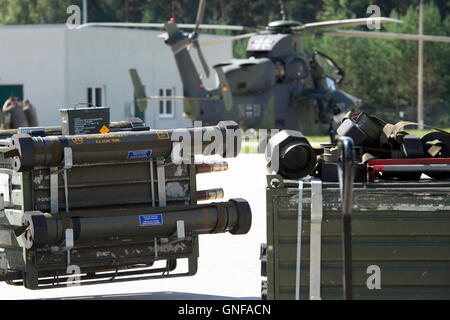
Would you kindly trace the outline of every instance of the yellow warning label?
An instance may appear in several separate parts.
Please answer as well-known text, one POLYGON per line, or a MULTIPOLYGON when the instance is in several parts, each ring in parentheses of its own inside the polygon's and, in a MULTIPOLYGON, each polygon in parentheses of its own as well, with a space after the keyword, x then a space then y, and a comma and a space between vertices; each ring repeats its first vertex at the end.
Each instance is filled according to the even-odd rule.
POLYGON ((170 139, 170 137, 168 131, 164 130, 159 130, 157 131, 156 132, 156 133, 158 137, 158 139, 162 140, 169 139, 170 139))
POLYGON ((84 141, 83 137, 77 136, 76 136, 72 138, 73 143, 76 144, 82 144, 84 141))
POLYGON ((110 131, 108 127, 107 128, 105 124, 100 130, 100 133, 105 134, 109 132, 110 131))

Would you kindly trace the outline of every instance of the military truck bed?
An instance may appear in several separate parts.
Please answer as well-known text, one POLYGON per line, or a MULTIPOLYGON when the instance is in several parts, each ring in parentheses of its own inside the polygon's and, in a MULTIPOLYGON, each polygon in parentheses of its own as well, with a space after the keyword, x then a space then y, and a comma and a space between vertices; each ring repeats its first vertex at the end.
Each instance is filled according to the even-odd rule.
MULTIPOLYGON (((450 181, 441 181, 419 180, 421 181, 400 182, 355 183, 353 195, 352 229, 353 263, 353 299, 450 299, 450 181), (379 288, 375 288, 374 272, 371 266, 379 267, 379 288)), ((267 176, 267 299, 295 299, 298 208, 299 194, 298 182, 285 180, 278 176, 267 176)), ((342 222, 342 212, 339 187, 339 183, 322 183, 323 215, 321 234, 321 276, 320 287, 322 299, 343 299, 342 222)), ((309 299, 310 260, 311 181, 304 181, 302 212, 303 210, 300 281, 300 299, 309 299)))

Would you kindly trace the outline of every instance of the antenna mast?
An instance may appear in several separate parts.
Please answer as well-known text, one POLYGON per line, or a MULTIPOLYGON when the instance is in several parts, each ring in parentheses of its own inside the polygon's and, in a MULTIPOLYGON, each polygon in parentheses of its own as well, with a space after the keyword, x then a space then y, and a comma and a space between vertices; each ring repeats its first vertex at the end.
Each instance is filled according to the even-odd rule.
MULTIPOLYGON (((423 89, 423 40, 419 39, 418 59, 419 63, 418 64, 418 86, 417 117, 419 125, 419 130, 424 130, 424 112, 423 89)), ((419 35, 423 35, 423 0, 420 1, 419 18, 419 35)))
POLYGON ((87 0, 83 0, 83 24, 87 24, 88 22, 88 10, 87 6, 88 8, 87 0))
POLYGON ((282 0, 279 0, 280 8, 280 13, 282 17, 282 20, 287 20, 286 17, 285 11, 284 8, 284 4, 282 0))

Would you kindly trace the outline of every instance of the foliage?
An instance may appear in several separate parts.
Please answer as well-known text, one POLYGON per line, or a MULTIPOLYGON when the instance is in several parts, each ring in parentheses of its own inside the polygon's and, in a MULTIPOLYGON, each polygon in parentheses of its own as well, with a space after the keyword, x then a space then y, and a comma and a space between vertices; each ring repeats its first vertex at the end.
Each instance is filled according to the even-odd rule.
MULTIPOLYGON (((362 110, 371 114, 375 114, 389 122, 397 122, 403 112, 405 120, 416 120, 418 47, 418 41, 349 38, 312 34, 304 34, 305 49, 311 54, 314 50, 318 50, 332 57, 346 72, 346 77, 340 87, 365 101, 362 110)), ((304 23, 327 20, 343 19, 370 16, 366 11, 369 5, 374 4, 380 6, 382 15, 404 20, 403 24, 383 24, 383 31, 405 33, 418 33, 418 8, 419 0, 403 1, 397 0, 316 0, 283 0, 285 12, 288 19, 298 20, 304 23)), ((197 12, 198 0, 104 0, 100 1, 88 0, 89 12, 89 21, 98 21, 163 22, 172 17, 179 23, 194 23, 197 12)), ((450 126, 450 55, 450 45, 446 43, 424 43, 424 87, 425 123, 438 126, 450 126)), ((268 22, 281 19, 279 0, 207 0, 204 23, 243 25, 253 27, 264 27, 268 22)), ((0 24, 34 24, 65 23, 67 17, 66 8, 73 4, 81 6, 83 0, 0 0, 0 24)), ((425 34, 450 36, 450 0, 424 0, 424 29, 425 34)), ((246 58, 247 40, 241 40, 234 43, 234 55, 238 58, 246 58)), ((229 34, 229 32, 215 31, 219 34, 229 34)))

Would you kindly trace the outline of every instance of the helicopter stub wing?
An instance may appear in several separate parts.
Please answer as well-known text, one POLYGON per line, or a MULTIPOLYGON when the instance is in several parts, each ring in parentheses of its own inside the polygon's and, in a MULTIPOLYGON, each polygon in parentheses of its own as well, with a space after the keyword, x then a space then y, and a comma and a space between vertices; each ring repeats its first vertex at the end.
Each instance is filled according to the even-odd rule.
POLYGON ((219 80, 219 91, 220 89, 222 99, 224 103, 225 108, 228 112, 232 110, 233 100, 230 86, 229 85, 228 80, 223 70, 223 67, 230 65, 230 63, 225 63, 223 64, 218 64, 212 67, 215 69, 215 70, 219 80))

